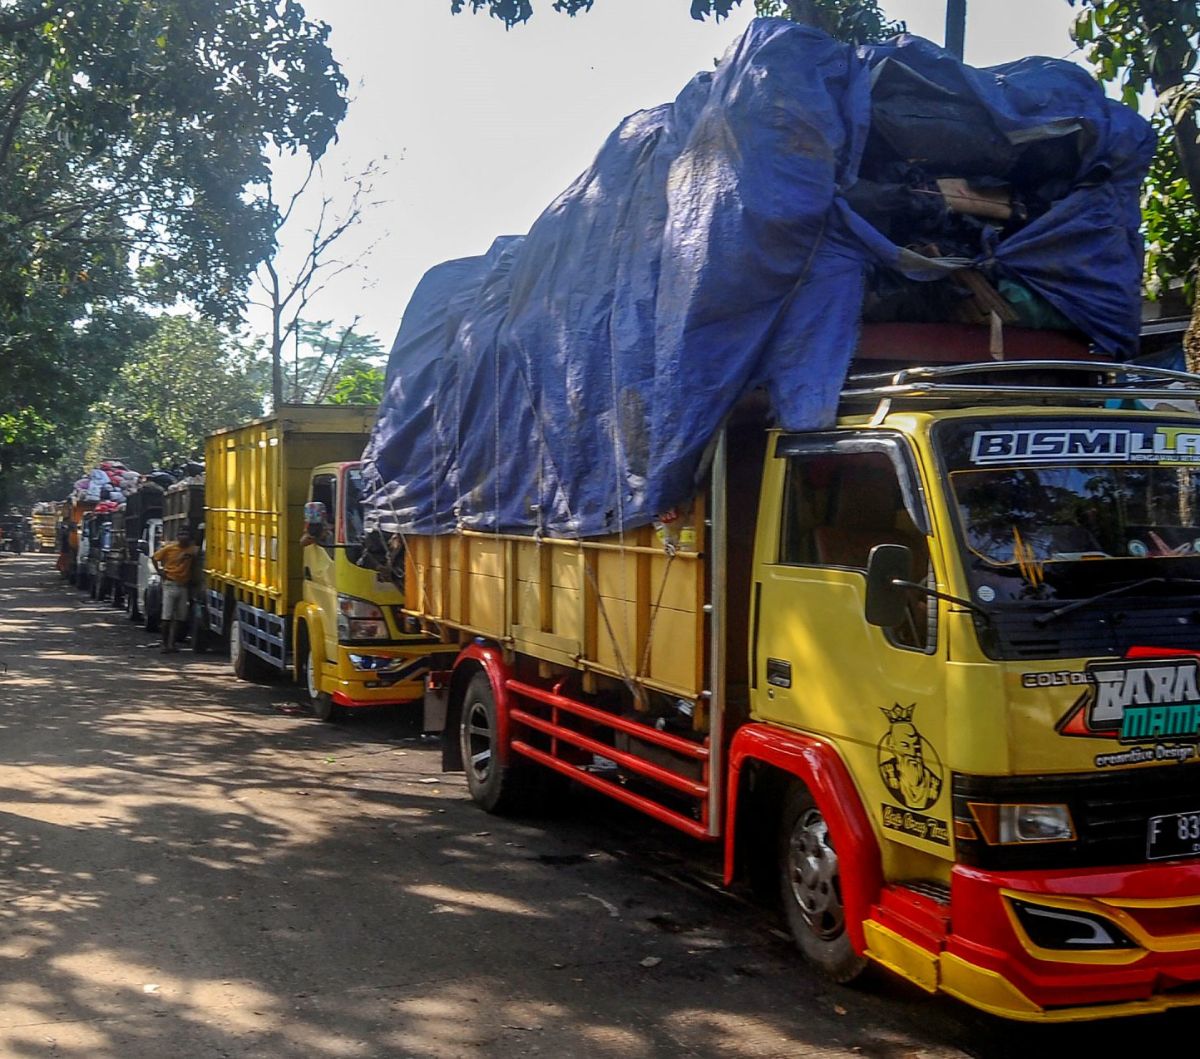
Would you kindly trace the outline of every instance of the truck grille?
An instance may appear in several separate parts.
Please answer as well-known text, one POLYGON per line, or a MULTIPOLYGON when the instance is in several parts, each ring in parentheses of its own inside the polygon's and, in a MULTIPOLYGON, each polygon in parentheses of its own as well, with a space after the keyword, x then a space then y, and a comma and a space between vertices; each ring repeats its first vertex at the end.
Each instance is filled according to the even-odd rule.
POLYGON ((1007 777, 990 777, 955 774, 953 781, 955 817, 970 821, 969 801, 1069 805, 1077 834, 1076 842, 991 847, 980 841, 958 840, 959 861, 992 870, 1023 869, 1050 869, 1075 866, 1116 866, 1146 863, 1147 822, 1151 817, 1173 813, 1200 811, 1200 765, 1169 764, 1094 775, 1054 775, 1007 777))

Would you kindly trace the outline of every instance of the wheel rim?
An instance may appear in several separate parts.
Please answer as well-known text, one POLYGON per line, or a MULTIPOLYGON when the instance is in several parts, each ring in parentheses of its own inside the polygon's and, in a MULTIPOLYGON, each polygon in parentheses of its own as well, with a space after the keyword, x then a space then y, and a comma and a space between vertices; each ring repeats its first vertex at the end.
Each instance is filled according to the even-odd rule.
POLYGON ((469 706, 464 728, 466 734, 467 766, 477 783, 485 784, 490 774, 493 750, 493 735, 486 706, 479 700, 469 706))
POLYGON ((841 898, 837 856, 829 837, 828 827, 821 813, 813 806, 803 812, 797 821, 789 840, 787 872, 791 892, 809 929, 822 940, 831 940, 840 936, 844 929, 844 911, 841 898))

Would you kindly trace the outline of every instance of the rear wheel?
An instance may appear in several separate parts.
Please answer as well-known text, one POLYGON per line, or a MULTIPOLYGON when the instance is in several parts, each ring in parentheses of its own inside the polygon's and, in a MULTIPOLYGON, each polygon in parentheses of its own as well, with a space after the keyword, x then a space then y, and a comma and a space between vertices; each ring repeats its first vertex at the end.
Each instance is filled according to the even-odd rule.
POLYGON ((460 739, 463 763, 469 791, 474 801, 489 813, 504 815, 529 809, 537 786, 533 766, 526 762, 512 759, 506 764, 501 761, 497 723, 498 711, 491 682, 486 673, 480 671, 469 681, 461 710, 460 739))
POLYGON ((305 702, 319 720, 331 723, 344 719, 344 710, 334 702, 330 694, 320 690, 315 660, 305 632, 302 636, 301 647, 302 654, 301 665, 301 688, 305 702))
POLYGON ((240 622, 235 620, 230 625, 230 662, 236 678, 249 682, 267 682, 275 672, 263 660, 246 649, 241 637, 240 622))
POLYGON ((212 634, 207 625, 207 617, 205 609, 197 600, 192 602, 190 609, 189 634, 193 653, 205 653, 210 649, 211 645, 212 634))
POLYGON ((781 895, 787 920, 797 946, 807 959, 835 982, 846 984, 859 977, 867 968, 867 959, 854 951, 846 927, 838 857, 826 820, 807 789, 797 785, 790 793, 783 811, 779 839, 779 856, 781 895))
POLYGON ((146 631, 153 632, 159 630, 161 619, 161 589, 157 586, 152 586, 147 588, 144 601, 145 611, 143 618, 146 631))

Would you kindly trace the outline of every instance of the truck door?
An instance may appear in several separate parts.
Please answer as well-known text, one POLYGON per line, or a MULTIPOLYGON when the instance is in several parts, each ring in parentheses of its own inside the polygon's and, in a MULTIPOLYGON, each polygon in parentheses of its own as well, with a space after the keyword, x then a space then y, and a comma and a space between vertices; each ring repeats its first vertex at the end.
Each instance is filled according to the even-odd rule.
POLYGON ((912 580, 937 579, 931 561, 928 516, 917 468, 906 440, 872 431, 870 436, 780 436, 764 477, 764 507, 756 549, 752 705, 757 719, 796 728, 829 739, 845 758, 870 814, 888 837, 949 857, 950 780, 943 763, 946 745, 945 650, 939 639, 936 601, 914 592, 904 622, 888 630, 865 623, 865 572, 869 553, 876 544, 904 544, 913 556, 912 580))
POLYGON ((304 578, 303 597, 306 601, 317 605, 326 619, 322 630, 325 644, 325 660, 335 662, 337 658, 337 637, 336 616, 338 612, 337 587, 335 568, 334 525, 337 509, 337 475, 330 473, 319 473, 312 477, 309 500, 323 504, 326 514, 326 528, 320 543, 307 543, 303 550, 304 578))

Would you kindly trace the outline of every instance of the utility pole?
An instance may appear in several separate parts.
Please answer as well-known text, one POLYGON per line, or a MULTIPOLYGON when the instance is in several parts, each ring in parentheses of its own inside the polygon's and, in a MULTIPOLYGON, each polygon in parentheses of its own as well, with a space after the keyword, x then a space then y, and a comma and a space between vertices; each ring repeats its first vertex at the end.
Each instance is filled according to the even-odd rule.
POLYGON ((966 13, 966 0, 947 0, 946 16, 945 49, 961 61, 964 56, 966 13))

